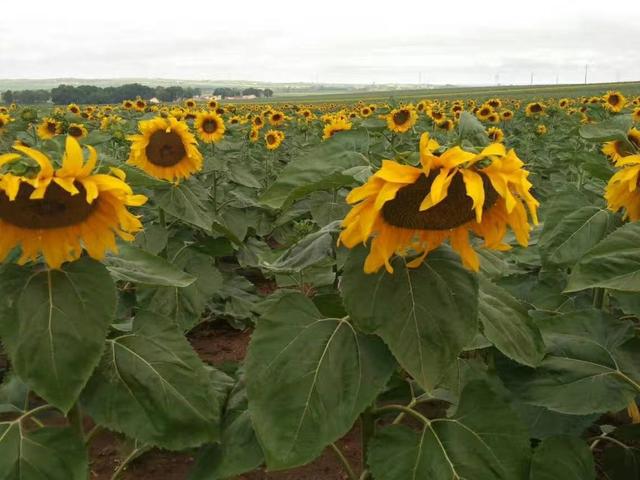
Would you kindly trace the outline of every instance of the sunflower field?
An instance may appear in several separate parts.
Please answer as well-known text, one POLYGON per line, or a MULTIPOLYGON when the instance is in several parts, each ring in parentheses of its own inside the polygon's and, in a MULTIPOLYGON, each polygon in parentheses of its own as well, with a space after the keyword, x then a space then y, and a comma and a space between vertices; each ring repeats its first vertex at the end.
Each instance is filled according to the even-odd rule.
POLYGON ((82 480, 104 478, 421 480, 634 480, 640 475, 640 95, 625 90, 602 92, 598 96, 410 99, 298 104, 223 103, 202 99, 159 105, 135 98, 120 105, 47 107, 0 105, 0 479, 82 480), (157 469, 153 477, 135 471, 140 462, 153 463, 161 455, 182 455, 188 465, 179 478, 157 469), (107 438, 116 443, 113 462, 100 472, 95 447, 107 438), (336 467, 331 473, 297 474, 327 455, 336 467), (226 338, 246 339, 234 358, 217 356, 231 350, 226 338))

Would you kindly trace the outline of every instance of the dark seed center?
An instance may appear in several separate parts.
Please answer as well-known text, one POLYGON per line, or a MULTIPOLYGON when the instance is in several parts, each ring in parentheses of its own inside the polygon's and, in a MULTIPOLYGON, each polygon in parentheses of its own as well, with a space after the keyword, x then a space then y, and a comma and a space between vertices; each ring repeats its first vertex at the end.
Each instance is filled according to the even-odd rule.
POLYGON ((393 115, 393 119, 394 123, 398 125, 402 125, 408 121, 410 117, 410 114, 408 110, 404 109, 397 112, 393 115))
POLYGON ((530 107, 530 111, 534 113, 537 113, 541 111, 542 109, 540 105, 538 104, 534 104, 530 107))
POLYGON ((186 151, 180 136, 174 132, 167 132, 160 130, 153 133, 145 150, 147 157, 152 164, 163 167, 170 167, 179 163, 186 156, 186 151))
POLYGON ((49 133, 55 134, 57 130, 57 125, 54 123, 48 122, 47 125, 47 129, 49 133))
POLYGON ((206 133, 210 134, 214 133, 218 129, 218 125, 216 121, 213 119, 207 119, 203 121, 202 128, 206 133))
POLYGON ((270 145, 272 145, 276 143, 276 139, 275 135, 271 135, 271 134, 267 136, 267 143, 270 145))
POLYGON ((76 138, 81 137, 83 132, 82 131, 79 127, 71 126, 68 130, 69 135, 76 138))
POLYGON ((31 229, 51 229, 71 226, 79 224, 88 218, 97 206, 99 199, 90 204, 86 202, 86 190, 78 181, 74 184, 80 193, 73 196, 57 184, 52 182, 49 186, 43 199, 33 201, 29 198, 34 189, 31 185, 22 182, 17 197, 12 203, 4 192, 0 192, 0 219, 20 228, 31 229))
MULTIPOLYGON (((461 172, 455 173, 448 190, 448 195, 443 201, 425 211, 419 211, 419 207, 429 191, 439 171, 431 171, 428 177, 422 174, 415 183, 402 188, 398 191, 394 199, 385 203, 382 209, 382 216, 388 224, 406 229, 425 230, 450 230, 466 223, 475 218, 472 199, 467 195, 461 172)), ((476 172, 481 175, 485 194, 484 211, 493 206, 498 198, 498 194, 492 186, 488 177, 481 172, 476 172)))
POLYGON ((620 100, 619 96, 614 94, 609 97, 609 103, 613 105, 617 105, 620 101, 620 100))

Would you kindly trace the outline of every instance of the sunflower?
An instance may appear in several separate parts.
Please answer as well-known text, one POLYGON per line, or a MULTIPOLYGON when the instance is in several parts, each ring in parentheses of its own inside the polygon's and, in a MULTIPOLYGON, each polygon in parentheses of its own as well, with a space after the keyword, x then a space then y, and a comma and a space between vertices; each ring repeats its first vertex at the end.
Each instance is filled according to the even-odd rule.
POLYGON ((323 132, 323 140, 327 140, 337 133, 343 131, 351 130, 353 124, 346 119, 342 117, 335 117, 328 122, 324 127, 323 132))
POLYGON ((460 255, 465 266, 475 271, 479 270, 479 259, 469 240, 469 231, 484 239, 484 247, 497 250, 504 250, 510 247, 502 241, 510 225, 519 244, 527 246, 531 228, 528 222, 527 207, 533 222, 537 224, 537 202, 530 193, 531 184, 527 179, 528 173, 513 150, 507 151, 502 144, 492 144, 477 154, 453 147, 438 156, 433 153, 440 146, 425 133, 420 140, 420 168, 385 160, 380 168, 364 185, 353 190, 347 197, 347 202, 355 205, 342 222, 343 228, 338 241, 349 248, 365 242, 372 236, 371 249, 364 266, 365 273, 375 273, 384 265, 389 274, 394 272, 389 259, 395 254, 407 256, 414 252, 419 256, 408 263, 410 267, 418 267, 428 254, 448 239, 451 245, 460 255))
POLYGON ((538 102, 532 102, 528 104, 527 105, 525 109, 525 113, 527 117, 534 117, 539 116, 544 114, 545 107, 542 103, 538 102))
POLYGON ((605 190, 605 198, 607 201, 609 209, 615 212, 625 209, 624 218, 634 222, 640 220, 640 193, 638 184, 640 180, 640 155, 632 155, 620 159, 616 165, 622 168, 612 176, 605 190))
POLYGON ((223 119, 218 115, 212 111, 208 112, 202 112, 197 114, 194 126, 199 138, 206 143, 216 143, 223 139, 226 128, 223 119))
POLYGON ((73 103, 72 103, 67 106, 67 110, 72 113, 76 115, 80 114, 81 109, 80 108, 77 104, 73 103))
POLYGON ((255 143, 259 138, 259 134, 260 130, 256 128, 252 128, 250 131, 249 136, 249 140, 253 143, 255 143))
POLYGON ((140 112, 144 112, 146 108, 146 102, 140 98, 137 98, 134 105, 135 109, 140 112))
POLYGON ((539 135, 545 135, 547 132, 548 131, 546 126, 543 124, 539 124, 536 128, 536 133, 539 135))
POLYGON ((485 103, 490 106, 494 109, 499 109, 502 105, 502 101, 498 98, 492 98, 485 103))
POLYGON ((561 108, 565 109, 569 107, 571 103, 571 100, 567 98, 564 98, 560 99, 558 104, 560 108, 561 108))
POLYGON ((411 105, 393 109, 386 117, 388 127, 392 132, 401 133, 406 132, 414 126, 417 120, 417 113, 415 108, 411 105))
POLYGON ((492 143, 502 143, 504 139, 504 133, 501 128, 495 127, 489 127, 487 130, 487 134, 489 137, 492 143))
POLYGON ((138 127, 141 134, 131 135, 127 137, 132 143, 128 163, 137 166, 154 177, 171 181, 187 178, 196 172, 201 171, 203 158, 197 147, 194 135, 190 132, 187 124, 172 117, 165 119, 160 116, 153 119, 139 122, 138 127))
POLYGON ((622 158, 640 151, 640 130, 632 127, 627 133, 627 138, 628 142, 617 140, 606 142, 603 144, 602 151, 608 157, 615 163, 622 159, 622 158))
POLYGON ((38 125, 37 130, 37 134, 40 139, 46 140, 51 139, 58 134, 62 133, 62 127, 61 122, 51 117, 47 117, 38 125))
POLYGON ((476 116, 479 120, 484 121, 486 121, 489 117, 491 115, 494 113, 493 107, 487 104, 483 104, 476 112, 476 116))
POLYGON ((284 132, 277 130, 270 130, 264 135, 266 147, 269 150, 274 150, 278 149, 281 145, 285 137, 284 132))
POLYGON ((256 115, 256 116, 252 118, 252 122, 253 128, 255 128, 260 129, 264 127, 264 120, 262 116, 260 115, 256 115))
POLYGON ((436 123, 437 127, 443 130, 447 131, 451 131, 454 127, 454 122, 450 119, 446 119, 446 118, 436 123))
POLYGON ((127 110, 133 109, 134 105, 133 101, 129 100, 124 100, 122 103, 123 108, 124 108, 127 110))
POLYGON ((609 91, 603 96, 603 100, 605 108, 613 112, 620 112, 625 106, 627 101, 625 97, 618 91, 609 91))
POLYGON ((634 110, 632 113, 632 120, 636 123, 640 123, 640 107, 639 107, 635 109, 634 110))
POLYGON ((191 99, 189 99, 185 101, 184 104, 187 109, 193 109, 196 107, 196 103, 195 100, 191 99))
POLYGON ((514 115, 513 111, 509 110, 503 110, 500 115, 503 121, 509 121, 513 119, 514 115))
MULTIPOLYGON (((107 251, 117 251, 115 235, 127 241, 132 241, 136 232, 142 229, 141 221, 129 212, 126 207, 143 205, 148 198, 141 195, 135 195, 125 180, 124 173, 115 168, 110 175, 93 173, 97 162, 97 153, 92 147, 88 147, 89 155, 85 164, 82 146, 72 137, 66 137, 66 147, 61 169, 54 170, 51 160, 40 151, 22 146, 13 146, 16 150, 36 161, 41 169, 36 178, 29 178, 5 174, 0 177, 0 262, 14 249, 20 245, 22 254, 19 260, 20 264, 36 260, 41 254, 50 268, 57 269, 65 262, 77 260, 84 250, 93 258, 103 259, 107 251)), ((12 162, 20 158, 18 154, 0 155, 0 164, 12 162)))
POLYGON ((210 99, 208 102, 208 108, 211 110, 215 110, 218 106, 218 102, 214 99, 210 99))
POLYGON ((285 121, 286 117, 284 113, 280 111, 275 111, 271 113, 272 114, 268 117, 269 119, 269 123, 273 126, 278 126, 282 125, 285 121))
POLYGON ((4 127, 5 127, 12 121, 11 117, 7 114, 0 114, 0 131, 2 131, 4 127))
POLYGON ((88 132, 85 126, 81 124, 75 123, 69 123, 67 130, 67 134, 77 139, 83 138, 87 136, 88 132))
POLYGON ((240 116, 234 115, 229 120, 229 124, 230 124, 234 125, 242 123, 242 120, 240 116))

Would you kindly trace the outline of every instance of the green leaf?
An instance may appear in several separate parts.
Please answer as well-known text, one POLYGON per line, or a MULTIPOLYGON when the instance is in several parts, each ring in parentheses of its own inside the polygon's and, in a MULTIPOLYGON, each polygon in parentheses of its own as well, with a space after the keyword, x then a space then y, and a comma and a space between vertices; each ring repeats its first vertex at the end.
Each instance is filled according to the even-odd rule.
POLYGON ((482 324, 484 335, 493 345, 510 358, 522 364, 534 367, 540 363, 545 353, 544 344, 539 330, 530 318, 524 305, 517 300, 506 290, 481 277, 480 284, 479 318, 482 324))
POLYGON ((609 480, 628 480, 640 478, 640 450, 637 448, 624 447, 614 444, 605 449, 603 455, 603 469, 607 476, 603 478, 609 480))
POLYGON ((545 439, 536 449, 532 458, 530 480, 595 480, 596 476, 594 458, 588 446, 584 440, 578 438, 566 436, 558 436, 545 439))
POLYGON ((255 434, 249 413, 244 381, 242 378, 230 394, 223 422, 221 439, 220 444, 206 445, 199 451, 194 468, 190 475, 188 480, 214 480, 230 478, 254 470, 264 462, 264 455, 255 434))
POLYGON ((229 179, 234 182, 241 185, 251 188, 257 189, 262 188, 261 184, 253 175, 250 171, 245 164, 239 163, 231 163, 229 169, 229 179))
POLYGON ((619 226, 619 222, 613 214, 607 210, 592 206, 587 206, 571 212, 565 217, 548 234, 546 229, 548 224, 545 224, 545 234, 541 238, 538 245, 546 262, 557 265, 572 265, 576 262, 589 250, 619 226))
POLYGON ((306 268, 319 263, 326 263, 332 259, 335 244, 334 235, 340 230, 339 223, 336 221, 324 227, 318 231, 310 234, 305 237, 288 249, 273 262, 262 262, 261 266, 267 270, 280 273, 296 273, 306 268))
POLYGON ((17 375, 9 374, 4 377, 3 383, 0 386, 0 414, 7 413, 22 413, 28 406, 29 388, 19 379, 17 375))
POLYGON ((151 310, 172 319, 181 330, 187 330, 193 327, 200 318, 206 307, 207 303, 217 291, 221 288, 223 279, 221 274, 215 266, 214 260, 209 256, 199 253, 193 249, 187 248, 179 252, 176 258, 172 259, 173 264, 189 273, 197 280, 186 288, 170 287, 162 287, 145 292, 149 299, 147 303, 143 301, 146 309, 151 310))
POLYGON ((490 141, 485 129, 481 122, 473 115, 469 112, 463 111, 460 116, 458 127, 459 136, 461 141, 467 140, 472 146, 484 146, 488 145, 490 141))
POLYGON ((530 433, 531 438, 542 440, 551 436, 560 435, 581 436, 585 430, 597 420, 599 415, 571 415, 563 414, 546 409, 546 408, 517 402, 513 402, 512 407, 519 415, 527 425, 530 433))
POLYGON ((347 433, 363 410, 370 405, 383 388, 390 377, 394 367, 393 359, 384 345, 378 338, 358 333, 346 319, 324 318, 311 301, 301 294, 283 295, 261 318, 253 335, 247 358, 247 388, 250 412, 258 438, 264 450, 267 466, 273 470, 290 468, 307 463, 320 455, 324 448, 347 433))
POLYGON ((615 290, 640 292, 640 223, 628 223, 612 233, 585 254, 572 271, 565 292, 572 292, 595 287, 607 288, 615 290))
POLYGON ((500 376, 508 388, 518 395, 522 401, 566 414, 583 415, 621 410, 640 392, 640 340, 633 339, 633 323, 618 320, 595 310, 584 310, 541 319, 537 321, 549 353, 536 369, 521 367, 502 362, 498 363, 500 376))
POLYGON ((14 370, 20 378, 45 400, 66 413, 72 407, 100 359, 108 328, 113 319, 116 306, 116 289, 110 276, 103 264, 87 258, 65 265, 63 270, 34 273, 26 269, 12 270, 23 280, 26 272, 32 274, 23 282, 18 282, 12 287, 20 286, 12 291, 5 290, 4 282, 8 279, 3 276, 0 294, 11 296, 18 301, 13 303, 13 315, 0 319, 0 334, 6 347, 14 370))
POLYGON ((309 210, 314 221, 321 227, 323 227, 337 220, 343 219, 349 211, 350 207, 346 202, 343 196, 338 196, 329 192, 322 191, 314 192, 309 195, 309 210))
POLYGON ((86 480, 89 475, 88 456, 83 442, 68 428, 57 428, 47 427, 38 429, 34 431, 25 431, 19 422, 0 423, 0 477, 4 480, 86 480))
POLYGON ((392 262, 395 274, 389 274, 383 269, 376 274, 364 274, 363 267, 367 251, 362 247, 351 252, 345 266, 341 286, 346 309, 358 326, 365 331, 376 334, 383 338, 398 361, 421 386, 430 392, 445 375, 447 369, 456 359, 465 346, 473 341, 478 329, 478 281, 475 275, 463 267, 458 256, 447 248, 441 248, 431 253, 422 266, 415 269, 406 268, 404 258, 396 257, 392 262))
POLYGON ((220 389, 211 383, 209 373, 188 342, 169 319, 150 312, 139 312, 135 319, 132 332, 107 340, 107 347, 100 364, 82 395, 83 404, 96 423, 148 444, 172 450, 179 450, 219 440, 221 408, 225 398, 220 389))
POLYGON ((160 254, 167 246, 169 237, 169 233, 167 229, 158 224, 149 224, 145 226, 144 230, 136 235, 136 244, 142 249, 154 255, 160 254))
POLYGON ((616 140, 627 141, 627 132, 633 125, 633 123, 630 115, 617 115, 600 123, 584 125, 579 130, 580 136, 585 139, 598 143, 607 141, 616 140))
POLYGON ((196 281, 196 277, 185 272, 163 258, 151 254, 134 246, 124 245, 119 247, 119 255, 109 255, 105 261, 107 268, 113 277, 117 280, 126 281, 144 285, 187 287, 196 281))
POLYGON ((528 434, 525 427, 507 405, 481 381, 475 381, 468 384, 463 390, 459 406, 453 417, 433 419, 416 430, 402 425, 381 428, 371 443, 368 463, 375 480, 400 480, 415 479, 444 480, 460 479, 479 480, 528 480, 529 459, 530 453, 528 434))
POLYGON ((368 164, 366 157, 361 153, 366 138, 368 143, 368 136, 366 131, 348 131, 337 135, 328 142, 323 142, 315 146, 301 156, 293 159, 282 171, 276 180, 261 197, 261 202, 265 205, 275 209, 280 209, 289 205, 294 201, 314 191, 335 188, 353 183, 353 176, 345 173, 348 169, 358 166, 364 166, 368 164))
POLYGON ((156 200, 158 206, 177 219, 188 223, 209 232, 211 231, 213 221, 212 212, 213 210, 209 204, 206 190, 194 179, 177 184, 173 184, 155 190, 156 200))

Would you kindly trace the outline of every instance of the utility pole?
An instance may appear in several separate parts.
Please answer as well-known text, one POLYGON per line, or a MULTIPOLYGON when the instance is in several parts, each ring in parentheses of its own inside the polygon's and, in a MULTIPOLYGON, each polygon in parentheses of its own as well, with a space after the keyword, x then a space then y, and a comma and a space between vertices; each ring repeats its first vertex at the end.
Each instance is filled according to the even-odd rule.
POLYGON ((585 86, 587 83, 588 68, 588 64, 585 64, 584 82, 585 86))

